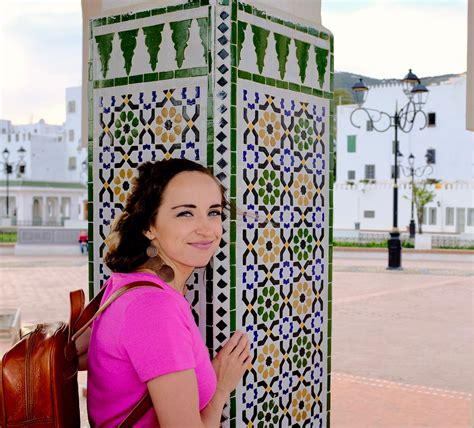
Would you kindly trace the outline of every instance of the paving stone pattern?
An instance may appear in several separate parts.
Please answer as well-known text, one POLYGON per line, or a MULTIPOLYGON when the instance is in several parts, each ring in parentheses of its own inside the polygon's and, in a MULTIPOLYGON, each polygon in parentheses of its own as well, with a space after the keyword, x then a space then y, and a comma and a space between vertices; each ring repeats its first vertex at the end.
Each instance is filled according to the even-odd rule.
MULTIPOLYGON (((362 258, 351 258, 351 255, 335 252, 333 311, 334 321, 332 363, 331 427, 340 428, 403 428, 433 427, 446 428, 467 428, 471 426, 472 392, 472 344, 474 339, 472 329, 472 263, 466 258, 455 261, 404 261, 405 272, 390 272, 385 270, 386 259, 376 259, 369 254, 362 258)), ((0 306, 22 306, 22 325, 43 321, 68 319, 68 291, 87 287, 87 268, 85 258, 76 257, 50 258, 18 258, 3 256, 0 265, 0 306)), ((10 339, 0 337, 0 355, 10 346, 10 339)), ((85 399, 82 399, 83 421, 87 420, 85 410, 85 399)), ((85 375, 80 375, 81 389, 86 383, 85 375)))

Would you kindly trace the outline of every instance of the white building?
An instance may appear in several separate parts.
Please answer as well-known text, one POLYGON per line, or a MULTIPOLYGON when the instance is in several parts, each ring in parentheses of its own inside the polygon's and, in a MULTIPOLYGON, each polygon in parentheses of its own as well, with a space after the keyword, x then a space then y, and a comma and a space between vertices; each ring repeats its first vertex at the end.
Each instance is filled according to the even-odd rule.
MULTIPOLYGON (((418 116, 411 133, 398 132, 399 151, 403 156, 399 158, 399 164, 408 167, 408 158, 411 153, 415 156, 415 168, 426 164, 426 153, 430 154, 434 162, 422 178, 438 179, 439 183, 430 187, 436 194, 435 200, 425 207, 423 231, 438 233, 463 233, 474 234, 474 134, 466 129, 466 74, 435 85, 430 85, 428 100, 423 109, 427 115, 428 123, 425 129, 419 130, 424 124, 424 117, 418 116)), ((353 121, 362 127, 357 128, 351 124, 350 117, 356 106, 348 105, 337 107, 337 142, 336 181, 334 187, 334 229, 354 229, 358 227, 362 230, 390 231, 392 227, 393 207, 394 127, 382 133, 370 129, 370 124, 366 115, 359 111, 353 115, 353 121)), ((396 106, 401 107, 408 101, 399 83, 371 87, 364 107, 385 111, 394 116, 396 106)), ((410 220, 411 189, 410 179, 399 169, 399 210, 398 225, 401 232, 406 231, 410 220)), ((382 120, 375 125, 382 125, 382 120)))
POLYGON ((14 125, 8 120, 0 120, 0 151, 2 155, 0 173, 0 224, 37 225, 55 225, 64 224, 65 220, 73 221, 85 220, 87 197, 86 187, 87 181, 87 149, 81 146, 81 87, 66 89, 66 121, 64 125, 50 125, 41 120, 36 123, 21 125, 14 125), (12 167, 12 173, 7 176, 4 154, 5 150, 9 152, 8 162, 12 167), (8 183, 9 202, 7 215, 7 177, 8 183))

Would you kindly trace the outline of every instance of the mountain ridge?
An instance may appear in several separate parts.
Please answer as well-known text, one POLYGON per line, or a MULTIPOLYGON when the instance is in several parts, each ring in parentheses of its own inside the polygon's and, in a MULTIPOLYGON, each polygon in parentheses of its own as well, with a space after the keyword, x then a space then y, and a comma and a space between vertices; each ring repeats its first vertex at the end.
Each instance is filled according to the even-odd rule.
MULTIPOLYGON (((401 79, 389 78, 379 79, 355 73, 340 71, 335 71, 334 89, 344 89, 350 92, 352 85, 356 83, 361 77, 367 86, 377 85, 391 83, 399 83, 401 79)), ((449 80, 450 78, 459 76, 465 73, 452 73, 443 75, 422 77, 420 79, 423 85, 427 86, 449 80)))

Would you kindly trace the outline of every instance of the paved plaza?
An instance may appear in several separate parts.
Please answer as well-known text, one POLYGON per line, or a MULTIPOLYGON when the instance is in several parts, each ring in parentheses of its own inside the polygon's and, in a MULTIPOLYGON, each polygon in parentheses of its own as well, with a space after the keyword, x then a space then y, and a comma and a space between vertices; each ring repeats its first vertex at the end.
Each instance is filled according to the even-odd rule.
MULTIPOLYGON (((402 271, 386 271, 386 252, 336 251, 334 255, 333 319, 331 395, 331 424, 333 428, 392 427, 409 428, 422 427, 471 428, 473 380, 473 342, 472 305, 473 301, 474 257, 470 255, 446 253, 419 254, 404 251, 402 271)), ((85 257, 26 257, 0 256, 0 306, 21 306, 22 324, 68 319, 69 311, 68 291, 80 288, 87 289, 87 261, 85 257)), ((8 348, 10 339, 0 337, 0 355, 8 348)), ((86 379, 83 374, 79 381, 85 386, 86 379)))

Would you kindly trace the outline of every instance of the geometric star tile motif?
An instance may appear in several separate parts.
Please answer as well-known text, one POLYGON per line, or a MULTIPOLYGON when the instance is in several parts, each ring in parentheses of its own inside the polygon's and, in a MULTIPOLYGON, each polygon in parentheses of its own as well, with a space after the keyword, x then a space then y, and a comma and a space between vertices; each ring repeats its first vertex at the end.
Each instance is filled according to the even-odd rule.
MULTIPOLYGON (((106 248, 104 241, 108 234, 113 221, 123 209, 127 195, 139 164, 149 160, 153 161, 175 157, 186 158, 207 164, 206 118, 207 114, 207 78, 192 78, 186 82, 172 83, 168 81, 147 84, 134 91, 129 86, 124 93, 123 88, 109 88, 95 91, 96 108, 95 135, 98 143, 94 151, 94 181, 95 187, 94 198, 94 242, 100 243, 95 253, 96 283, 101 286, 109 275, 107 268, 101 264, 106 248)), ((194 303, 195 317, 199 322, 199 290, 204 293, 203 275, 190 278, 187 296, 194 303)), ((200 327, 204 329, 204 321, 200 327)))
POLYGON ((238 79, 238 140, 243 143, 238 162, 243 179, 238 182, 237 204, 250 214, 237 234, 238 252, 237 282, 243 284, 242 293, 237 300, 237 323, 251 335, 253 350, 253 368, 245 375, 243 386, 238 390, 237 403, 241 403, 242 425, 251 423, 256 426, 318 426, 323 423, 322 414, 326 389, 326 338, 323 326, 328 313, 324 303, 327 292, 328 219, 325 214, 328 204, 328 136, 329 102, 323 99, 274 88, 238 79))

